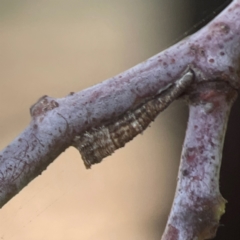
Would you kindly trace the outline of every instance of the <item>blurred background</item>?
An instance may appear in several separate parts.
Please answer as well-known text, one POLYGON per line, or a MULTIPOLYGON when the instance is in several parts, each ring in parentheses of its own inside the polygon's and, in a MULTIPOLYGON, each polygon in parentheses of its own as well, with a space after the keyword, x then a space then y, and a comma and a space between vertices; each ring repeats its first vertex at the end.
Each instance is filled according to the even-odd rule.
MULTIPOLYGON (((147 0, 41 0, 0 0, 0 145, 1 150, 24 129, 30 121, 29 108, 40 97, 46 94, 53 97, 63 97, 72 91, 79 91, 113 76, 143 61, 166 48, 187 35, 190 31, 194 32, 212 18, 223 6, 230 2, 226 0, 147 0)), ((129 240, 160 239, 169 213, 175 190, 179 160, 187 122, 187 108, 183 102, 176 102, 169 107, 144 133, 98 165, 94 165, 91 170, 86 171, 79 154, 75 149, 69 148, 54 161, 43 174, 34 180, 0 210, 0 240, 73 240, 77 239, 92 240, 129 240)), ((240 215, 238 191, 240 179, 238 173, 240 169, 240 130, 239 126, 240 116, 239 108, 240 103, 236 103, 231 116, 224 149, 221 182, 221 192, 228 201, 227 212, 222 219, 223 226, 219 230, 216 239, 227 239, 236 240, 240 239, 239 229, 240 215)))

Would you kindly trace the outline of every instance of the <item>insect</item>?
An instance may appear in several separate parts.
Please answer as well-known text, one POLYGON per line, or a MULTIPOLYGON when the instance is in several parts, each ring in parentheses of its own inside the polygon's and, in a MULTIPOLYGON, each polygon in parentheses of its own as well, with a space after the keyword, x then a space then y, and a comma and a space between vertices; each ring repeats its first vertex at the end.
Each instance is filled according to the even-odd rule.
POLYGON ((79 136, 76 136, 74 140, 73 146, 77 148, 79 151, 85 164, 86 168, 90 168, 92 164, 100 163, 102 159, 110 155, 119 148, 124 147, 126 143, 130 141, 136 136, 144 131, 157 116, 161 112, 165 109, 177 98, 182 94, 191 83, 193 79, 193 71, 188 71, 178 80, 174 83, 169 86, 165 90, 160 92, 158 95, 139 106, 135 110, 128 111, 113 122, 102 126, 96 129, 92 129, 86 132, 79 136))

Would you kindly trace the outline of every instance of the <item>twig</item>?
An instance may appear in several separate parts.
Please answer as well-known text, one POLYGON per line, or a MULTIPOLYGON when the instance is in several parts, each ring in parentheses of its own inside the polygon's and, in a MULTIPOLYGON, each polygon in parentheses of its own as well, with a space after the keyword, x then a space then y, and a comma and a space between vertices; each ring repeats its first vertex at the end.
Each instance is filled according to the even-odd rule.
POLYGON ((189 97, 190 112, 188 126, 182 153, 181 161, 178 176, 178 183, 172 208, 168 221, 166 229, 162 239, 165 240, 188 240, 195 239, 200 240, 213 238, 219 225, 220 216, 224 213, 226 200, 222 197, 219 191, 219 172, 221 164, 223 143, 229 114, 233 102, 236 98, 237 92, 224 82, 210 82, 195 86, 191 91, 189 97))
POLYGON ((127 113, 132 111, 148 101, 157 97, 160 92, 175 84, 177 80, 181 78, 189 67, 194 74, 194 81, 193 88, 188 91, 191 101, 189 126, 187 133, 180 172, 178 191, 181 187, 182 193, 177 192, 173 207, 165 234, 164 239, 202 239, 213 235, 209 227, 205 228, 205 221, 209 220, 216 227, 221 212, 223 208, 223 201, 218 192, 218 171, 220 167, 222 142, 228 114, 234 94, 234 89, 239 89, 240 55, 240 0, 235 0, 218 16, 210 23, 198 32, 142 63, 113 78, 78 93, 72 93, 65 98, 55 99, 47 96, 43 97, 35 104, 30 109, 32 120, 29 126, 11 143, 0 153, 0 203, 1 207, 33 179, 37 176, 62 152, 73 143, 76 136, 81 136, 87 131, 116 122, 127 113), (197 166, 196 170, 186 164, 192 159, 190 139, 194 139, 193 134, 200 134, 203 140, 194 142, 194 150, 199 151, 199 157, 195 155, 193 163, 197 166), (206 156, 212 156, 216 158, 214 163, 216 168, 207 170, 211 160, 203 161, 206 156), (206 193, 200 196, 201 203, 197 209, 193 209, 198 200, 195 187, 206 193), (196 99, 192 94, 195 90, 194 86, 203 86, 196 99), (183 237, 190 223, 192 230, 189 238, 183 237), (210 217, 204 213, 216 203, 216 207, 212 212, 210 217), (186 203, 190 205, 185 206, 191 213, 185 210, 181 216, 183 206, 177 206, 186 203), (197 124, 202 130, 194 128, 197 120, 202 120, 201 124, 197 124), (206 126, 211 127, 211 120, 215 129, 207 130, 206 126), (218 84, 224 85, 223 90, 218 90, 218 84), (197 220, 190 222, 188 215, 197 220), (184 191, 189 201, 184 200, 184 191), (193 189, 194 194, 186 190, 193 189), (202 153, 199 148, 202 143, 202 153), (210 194, 215 185, 216 189, 210 194), (209 148, 212 143, 216 145, 209 148), (203 216, 197 215, 204 212, 203 216), (184 227, 179 227, 179 222, 184 227), (206 134, 206 142, 203 141, 206 134), (213 177, 214 183, 210 183, 213 177), (204 210, 199 210, 202 206, 204 210))

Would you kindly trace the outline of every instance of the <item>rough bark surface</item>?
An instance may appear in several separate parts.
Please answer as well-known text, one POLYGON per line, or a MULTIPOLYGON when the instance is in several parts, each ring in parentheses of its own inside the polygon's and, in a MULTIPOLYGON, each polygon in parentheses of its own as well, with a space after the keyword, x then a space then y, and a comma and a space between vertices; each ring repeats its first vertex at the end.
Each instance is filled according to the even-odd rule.
POLYGON ((55 99, 45 96, 30 108, 32 120, 28 127, 11 143, 0 153, 0 208, 38 175, 62 152, 73 143, 74 138, 83 134, 91 129, 100 127, 134 109, 155 96, 161 91, 181 78, 186 70, 190 68, 194 75, 193 87, 188 92, 190 107, 190 116, 179 174, 179 181, 173 207, 163 239, 205 239, 213 236, 218 224, 219 217, 224 211, 224 200, 221 196, 218 189, 218 181, 222 147, 228 116, 232 102, 235 97, 235 89, 239 89, 240 45, 240 0, 234 0, 219 16, 198 32, 142 63, 106 81, 77 93, 71 93, 62 99, 55 99))
POLYGON ((226 200, 221 195, 219 191, 219 173, 221 164, 223 143, 228 119, 231 107, 233 102, 236 98, 237 92, 224 82, 213 82, 211 83, 206 83, 196 86, 196 89, 191 91, 189 98, 189 104, 190 112, 189 119, 185 141, 183 147, 181 160, 178 177, 178 185, 176 191, 171 213, 169 217, 166 229, 162 239, 164 240, 169 239, 174 240, 209 239, 214 237, 219 224, 220 217, 224 213, 226 200))

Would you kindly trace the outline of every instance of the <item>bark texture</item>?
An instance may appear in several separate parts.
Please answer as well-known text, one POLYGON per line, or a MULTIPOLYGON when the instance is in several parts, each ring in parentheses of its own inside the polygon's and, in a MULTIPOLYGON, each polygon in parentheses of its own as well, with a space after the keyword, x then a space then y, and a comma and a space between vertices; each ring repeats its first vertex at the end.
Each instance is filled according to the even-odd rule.
POLYGON ((188 91, 190 110, 190 115, 186 138, 182 155, 182 160, 179 173, 179 181, 173 207, 163 239, 173 240, 178 239, 204 239, 214 236, 220 216, 224 211, 224 201, 219 192, 218 181, 223 141, 228 117, 232 103, 236 95, 235 90, 239 88, 240 82, 240 0, 235 0, 209 24, 196 33, 140 64, 106 81, 77 93, 71 93, 65 97, 57 100, 44 95, 30 110, 32 119, 29 125, 16 139, 0 152, 0 208, 47 167, 60 154, 68 147, 72 145, 76 136, 80 136, 87 131, 98 128, 118 119, 128 111, 132 111, 156 96, 162 91, 182 77, 186 70, 190 68, 194 76, 192 87, 188 91))
POLYGON ((232 104, 236 98, 237 92, 224 82, 212 82, 198 85, 195 90, 192 90, 189 96, 189 106, 190 110, 189 119, 185 141, 183 147, 178 177, 178 183, 172 208, 168 221, 166 229, 162 239, 165 240, 190 240, 194 239, 199 240, 213 238, 219 225, 220 216, 224 213, 226 200, 221 195, 219 191, 219 173, 221 164, 223 143, 229 115, 232 104))

